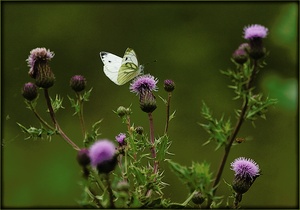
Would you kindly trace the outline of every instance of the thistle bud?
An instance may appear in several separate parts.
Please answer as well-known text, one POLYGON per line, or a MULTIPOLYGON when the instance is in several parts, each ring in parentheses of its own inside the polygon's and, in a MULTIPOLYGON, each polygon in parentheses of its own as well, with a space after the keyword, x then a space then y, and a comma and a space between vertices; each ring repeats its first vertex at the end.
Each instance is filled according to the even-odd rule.
POLYGON ((140 107, 142 110, 143 111, 147 113, 151 113, 157 108, 156 103, 156 99, 154 95, 151 91, 143 91, 141 95, 140 96, 140 107))
POLYGON ((85 77, 80 75, 77 75, 73 76, 70 80, 70 85, 72 89, 76 92, 79 92, 85 89, 87 81, 86 83, 86 81, 85 77))
POLYGON ((140 135, 142 135, 144 130, 142 126, 139 126, 135 128, 135 132, 140 135))
POLYGON ((127 114, 127 110, 124 106, 120 106, 120 108, 119 106, 116 112, 120 118, 121 117, 122 117, 126 115, 127 114))
POLYGON ((168 79, 164 81, 164 87, 165 91, 170 92, 171 92, 175 89, 175 85, 174 81, 168 79))
POLYGON ((236 63, 241 64, 241 65, 245 63, 246 61, 247 63, 248 57, 248 53, 243 49, 238 48, 233 54, 232 57, 236 63))
POLYGON ((30 82, 29 82, 25 84, 24 85, 22 90, 22 94, 25 99, 29 101, 35 100, 38 95, 38 90, 36 85, 30 82))
POLYGON ((77 158, 77 162, 78 162, 80 166, 85 167, 90 164, 91 161, 89 157, 89 150, 85 148, 81 149, 79 152, 78 150, 77 158))
POLYGON ((202 194, 202 193, 198 191, 194 193, 192 200, 193 203, 196 204, 201 205, 205 200, 205 199, 202 194))

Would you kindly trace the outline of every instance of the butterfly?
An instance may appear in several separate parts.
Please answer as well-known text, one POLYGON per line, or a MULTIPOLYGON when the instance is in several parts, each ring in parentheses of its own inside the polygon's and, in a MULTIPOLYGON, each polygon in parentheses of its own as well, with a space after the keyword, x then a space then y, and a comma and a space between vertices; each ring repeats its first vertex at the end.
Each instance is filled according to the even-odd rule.
POLYGON ((143 73, 144 66, 143 65, 139 65, 138 62, 136 54, 134 50, 130 48, 127 48, 124 54, 123 58, 122 58, 111 53, 105 52, 104 51, 100 52, 100 57, 104 65, 103 70, 106 76, 117 85, 122 85, 128 82, 137 76, 143 73))

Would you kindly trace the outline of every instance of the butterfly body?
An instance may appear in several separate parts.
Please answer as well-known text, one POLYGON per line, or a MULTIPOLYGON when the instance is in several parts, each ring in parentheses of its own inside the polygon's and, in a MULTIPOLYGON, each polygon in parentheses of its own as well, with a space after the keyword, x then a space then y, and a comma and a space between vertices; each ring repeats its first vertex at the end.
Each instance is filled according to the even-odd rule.
POLYGON ((133 49, 129 48, 127 48, 123 57, 124 58, 122 58, 111 53, 105 52, 100 52, 100 57, 104 65, 103 70, 106 76, 117 85, 122 85, 128 82, 143 72, 143 66, 138 64, 138 62, 136 54, 133 49))

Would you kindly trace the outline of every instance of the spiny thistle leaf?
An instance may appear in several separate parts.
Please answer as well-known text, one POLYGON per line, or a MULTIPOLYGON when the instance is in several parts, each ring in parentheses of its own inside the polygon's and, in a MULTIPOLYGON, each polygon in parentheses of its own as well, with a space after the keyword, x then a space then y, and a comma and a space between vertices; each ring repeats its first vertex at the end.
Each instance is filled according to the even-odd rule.
POLYGON ((63 99, 64 98, 61 98, 58 94, 56 95, 54 101, 51 97, 50 100, 51 98, 51 102, 53 109, 53 110, 55 113, 60 109, 64 109, 63 105, 62 107, 63 99))
POLYGON ((92 87, 90 90, 84 92, 84 94, 82 96, 82 100, 85 101, 89 101, 89 98, 93 89, 92 87))

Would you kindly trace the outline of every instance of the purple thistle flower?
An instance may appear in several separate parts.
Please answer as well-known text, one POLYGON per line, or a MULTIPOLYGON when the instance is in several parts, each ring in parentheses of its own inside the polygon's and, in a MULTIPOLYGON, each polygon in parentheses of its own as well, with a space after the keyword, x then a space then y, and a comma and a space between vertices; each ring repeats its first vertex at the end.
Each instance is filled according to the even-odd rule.
POLYGON ((244 157, 240 157, 236 159, 231 163, 231 171, 232 169, 235 173, 235 176, 242 178, 248 179, 249 178, 252 180, 256 178, 256 177, 260 175, 260 171, 259 166, 255 161, 249 158, 248 159, 244 157))
POLYGON ((34 70, 36 61, 40 60, 41 61, 50 61, 54 56, 54 52, 51 52, 48 48, 48 50, 45 48, 36 48, 32 50, 31 49, 28 59, 25 60, 27 61, 29 68, 30 66, 29 75, 34 78, 34 70))
POLYGON ((157 86, 156 85, 158 81, 158 79, 154 78, 154 76, 147 74, 148 75, 143 75, 136 77, 130 85, 130 88, 131 92, 138 94, 140 94, 145 91, 155 91, 157 90, 157 86))
POLYGON ((121 133, 115 137, 117 141, 119 144, 120 145, 124 145, 125 143, 126 134, 122 133, 121 133))
POLYGON ((268 33, 268 29, 265 27, 261 25, 257 24, 255 24, 248 26, 244 27, 244 38, 247 39, 260 38, 264 38, 266 37, 268 33))
POLYGON ((91 165, 95 167, 96 167, 100 164, 104 163, 104 162, 112 160, 114 158, 116 151, 115 146, 111 141, 104 139, 103 140, 99 140, 97 141, 90 147, 89 152, 89 156, 91 160, 91 165))

